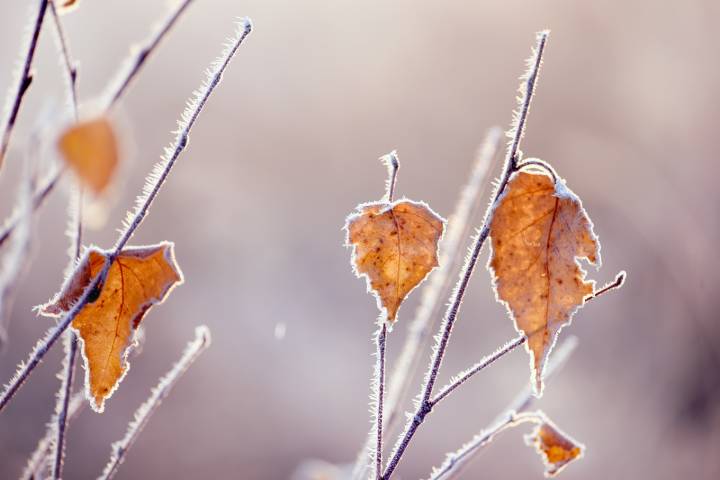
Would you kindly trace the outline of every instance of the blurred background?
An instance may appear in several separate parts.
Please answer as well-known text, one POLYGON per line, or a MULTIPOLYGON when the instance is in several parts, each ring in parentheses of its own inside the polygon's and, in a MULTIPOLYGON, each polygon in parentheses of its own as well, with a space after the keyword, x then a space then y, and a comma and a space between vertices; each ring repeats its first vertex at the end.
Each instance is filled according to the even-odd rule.
MULTIPOLYGON (((86 234, 86 242, 111 247, 124 215, 165 146, 187 99, 241 16, 251 16, 255 25, 193 131, 189 146, 132 243, 172 240, 187 281, 147 317, 144 349, 101 416, 87 409, 69 426, 65 478, 95 478, 135 410, 192 337, 195 324, 207 324, 214 334, 213 345, 186 374, 143 432, 116 478, 214 478, 287 479, 309 458, 338 463, 352 462, 369 429, 368 397, 377 309, 363 282, 352 275, 341 229, 345 217, 359 203, 381 197, 386 173, 376 158, 394 148, 402 161, 397 193, 428 202, 440 214, 449 215, 487 127, 509 125, 520 75, 538 29, 552 30, 523 148, 526 155, 549 160, 585 203, 601 241, 604 266, 589 275, 604 284, 623 268, 630 274, 625 287, 583 308, 563 334, 579 337, 579 347, 564 370, 552 379, 538 404, 556 423, 587 446, 586 457, 563 472, 564 479, 720 478, 720 337, 717 254, 711 252, 720 240, 718 142, 720 62, 717 32, 720 4, 713 0, 683 2, 465 1, 196 0, 153 56, 112 115, 123 128, 126 156, 121 179, 106 204, 106 225, 86 234)), ((491 421, 528 381, 527 354, 518 349, 472 380, 428 418, 397 471, 399 478, 420 478, 491 421)), ((114 76, 132 45, 143 41, 169 9, 168 1, 80 1, 80 8, 62 18, 79 68, 79 97, 88 108, 114 76)), ((11 316, 9 346, 0 353, 0 381, 5 382, 51 322, 29 310, 57 292, 67 260, 66 226, 69 177, 38 215, 31 264, 18 291, 11 316)), ((63 79, 50 21, 40 36, 35 72, 0 180, 0 210, 4 217, 12 210, 30 135, 39 126, 49 133, 67 111, 63 79)), ((62 348, 57 345, 0 418, 0 478, 17 478, 45 428, 54 406, 62 348)), ((486 269, 476 270, 441 373, 441 382, 517 335, 502 306, 494 301, 486 269)), ((501 434, 466 471, 463 478, 542 478, 542 462, 523 442, 524 427, 501 434)), ((9 91, 35 1, 5 0, 0 18, 0 92, 9 91)), ((389 363, 396 359, 419 297, 417 291, 405 304, 388 344, 389 363)))

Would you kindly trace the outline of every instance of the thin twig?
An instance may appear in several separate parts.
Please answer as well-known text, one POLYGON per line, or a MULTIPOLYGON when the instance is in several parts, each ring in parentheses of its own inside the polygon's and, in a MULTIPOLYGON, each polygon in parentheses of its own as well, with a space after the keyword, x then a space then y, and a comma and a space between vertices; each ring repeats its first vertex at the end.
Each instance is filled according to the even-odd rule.
MULTIPOLYGON (((518 415, 526 411, 536 399, 530 387, 526 386, 489 428, 483 430, 470 441, 457 451, 447 455, 445 460, 441 466, 433 470, 430 480, 446 480, 460 473, 463 466, 485 446, 499 433, 505 429, 516 424, 518 415)), ((577 337, 568 337, 551 355, 545 375, 546 380, 559 371, 565 364, 577 345, 577 337)))
POLYGON ((383 408, 385 384, 385 352, 386 346, 387 324, 383 318, 381 327, 376 336, 377 356, 377 361, 374 381, 376 390, 375 394, 376 400, 375 404, 376 408, 375 413, 376 442, 375 449, 375 478, 379 479, 382 474, 382 458, 383 436, 383 408))
POLYGON ((118 76, 118 80, 115 85, 110 88, 107 97, 107 109, 111 109, 124 94, 133 80, 144 65, 150 55, 158 46, 166 35, 173 27, 177 21, 193 0, 181 0, 170 12, 145 44, 138 48, 134 49, 130 59, 126 62, 123 68, 125 73, 118 76))
POLYGON ((189 101, 188 106, 183 113, 174 143, 167 148, 163 159, 157 164, 144 188, 143 193, 137 200, 137 207, 134 212, 126 217, 125 228, 115 246, 111 258, 117 256, 144 219, 151 205, 178 158, 186 147, 189 139, 189 134, 209 98, 222 79, 222 75, 237 51, 252 30, 252 24, 249 18, 243 18, 239 24, 235 36, 228 45, 226 49, 210 70, 208 78, 202 88, 196 92, 194 98, 189 101))
POLYGON ((538 159, 532 159, 530 160, 524 160, 520 163, 516 165, 516 170, 520 170, 524 168, 533 166, 541 169, 548 173, 552 178, 554 184, 557 184, 558 176, 553 167, 548 163, 542 160, 538 159))
MULTIPOLYGON (((480 199, 484 193, 488 177, 499 147, 501 131, 497 126, 489 129, 482 144, 478 150, 470 176, 462 190, 454 210, 448 221, 446 232, 440 246, 440 265, 428 279, 422 291, 420 303, 408 330, 403 347, 392 373, 389 377, 384 409, 384 433, 386 437, 392 433, 398 425, 401 418, 399 406, 408 393, 430 338, 429 332, 433 327, 443 305, 443 301, 451 286, 451 280, 461 248, 462 240, 466 238, 470 229, 470 222, 481 204, 480 199)), ((357 480, 365 477, 364 473, 368 466, 367 452, 372 450, 372 437, 368 436, 365 444, 357 455, 351 478, 357 480)))
POLYGON ((476 364, 453 378, 453 380, 429 401, 431 408, 435 406, 457 388, 474 375, 493 363, 501 357, 527 341, 527 337, 523 334, 508 342, 497 350, 492 354, 487 356, 476 364))
POLYGON ((151 416, 170 392, 177 382, 190 366, 210 344, 210 330, 205 326, 196 327, 196 338, 188 344, 181 358, 165 376, 160 379, 157 385, 152 391, 150 396, 136 411, 133 421, 129 424, 128 429, 124 437, 112 445, 112 453, 109 461, 99 478, 104 480, 109 479, 113 476, 124 459, 127 452, 149 420, 151 416))
POLYGON ((420 396, 415 414, 410 419, 403 434, 398 441, 382 478, 389 479, 397 466, 414 434, 432 408, 430 402, 434 386, 451 334, 453 326, 468 284, 485 241, 489 234, 489 228, 494 209, 517 165, 519 148, 537 79, 549 31, 542 31, 537 36, 537 44, 530 61, 530 67, 526 75, 519 112, 515 117, 512 139, 507 152, 503 175, 492 202, 486 213, 482 228, 478 234, 470 255, 462 270, 459 280, 445 315, 440 334, 436 337, 437 341, 420 396))
MULTIPOLYGON (((49 424, 44 437, 39 441, 35 450, 29 459, 26 467, 23 473, 20 477, 21 480, 30 480, 43 477, 45 475, 40 475, 41 471, 45 470, 52 452, 53 439, 55 435, 55 429, 51 428, 54 422, 49 424)), ((70 401, 67 416, 67 422, 77 416, 85 404, 85 396, 84 392, 76 392, 72 397, 70 401)))
POLYGON ((55 4, 55 0, 50 0, 50 9, 56 33, 58 44, 67 78, 70 104, 73 112, 73 117, 77 123, 78 117, 77 75, 77 69, 76 64, 72 60, 69 47, 69 43, 55 4))
POLYGON ((584 299, 584 302, 587 302, 600 296, 612 290, 619 288, 623 285, 626 278, 627 274, 624 270, 619 272, 616 276, 615 280, 609 283, 598 290, 597 290, 590 296, 584 299))
POLYGON ((57 414, 55 424, 51 428, 55 433, 55 438, 53 450, 52 479, 59 480, 62 476, 62 470, 64 458, 64 449, 67 425, 69 416, 68 413, 73 386, 78 340, 74 332, 70 331, 65 333, 66 349, 66 355, 63 363, 62 380, 60 389, 58 393, 58 401, 56 407, 57 414))
POLYGON ((151 183, 145 185, 144 194, 138 198, 138 206, 133 214, 129 214, 119 238, 112 250, 106 257, 104 265, 98 275, 92 278, 75 305, 69 310, 56 326, 49 330, 32 351, 26 364, 21 364, 16 374, 0 395, 0 411, 2 411, 44 356, 88 302, 93 292, 100 287, 108 273, 110 266, 142 222, 155 198, 177 159, 187 145, 190 131, 211 94, 220 82, 223 73, 239 47, 253 28, 249 18, 244 18, 241 22, 234 38, 211 70, 207 81, 183 114, 180 128, 173 148, 167 149, 167 155, 156 167, 150 177, 151 183))
MULTIPOLYGON (((150 39, 147 44, 133 53, 127 64, 121 67, 117 76, 118 80, 117 86, 113 87, 107 95, 108 101, 108 109, 112 108, 124 95, 127 91, 128 87, 151 55, 170 31, 192 0, 184 0, 173 8, 165 19, 161 22, 161 26, 150 39)), ((49 193, 53 191, 66 170, 62 167, 49 176, 47 180, 35 193, 33 203, 35 211, 42 206, 49 193)), ((0 248, 11 235, 19 220, 15 215, 6 220, 3 229, 0 233, 0 248)), ((2 160, 0 158, 0 167, 2 160)))
POLYGON ((5 124, 2 129, 2 139, 0 145, 0 169, 4 162, 4 158, 7 151, 12 133, 20 110, 21 104, 26 93, 32 82, 33 76, 31 71, 32 65, 49 0, 40 0, 36 16, 33 18, 32 31, 30 39, 18 80, 17 88, 14 95, 10 97, 9 110, 5 124))

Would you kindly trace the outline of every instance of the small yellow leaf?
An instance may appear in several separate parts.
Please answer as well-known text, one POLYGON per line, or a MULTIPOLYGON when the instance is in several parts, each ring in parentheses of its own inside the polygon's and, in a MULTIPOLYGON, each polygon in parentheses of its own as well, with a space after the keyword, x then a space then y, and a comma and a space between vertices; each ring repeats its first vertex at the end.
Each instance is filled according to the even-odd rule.
MULTIPOLYGON (((105 400, 111 396, 128 370, 127 354, 134 341, 134 335, 146 312, 153 306, 162 302, 174 286, 182 283, 182 275, 175 261, 172 243, 162 242, 156 245, 145 247, 132 247, 124 249, 111 265, 106 278, 99 292, 92 294, 91 300, 73 320, 72 327, 78 334, 81 340, 86 373, 86 392, 93 408, 100 413, 103 409, 105 400)), ((49 316, 58 316, 69 310, 81 296, 85 288, 103 268, 109 253, 91 247, 82 259, 76 274, 68 279, 62 291, 47 304, 40 307, 40 313, 49 316)))
POLYGON ((431 210, 426 204, 402 199, 389 204, 385 202, 368 203, 358 206, 356 213, 349 216, 346 223, 347 243, 353 246, 352 264, 357 275, 366 277, 368 287, 376 296, 379 309, 385 309, 388 321, 394 322, 400 305, 406 297, 438 264, 438 243, 444 231, 444 219, 431 210))
POLYGON ((533 432, 525 438, 528 444, 535 447, 537 451, 543 458, 545 466, 545 477, 553 477, 561 471, 571 462, 582 457, 585 447, 560 430, 549 420, 545 419, 545 421, 537 426, 533 432))
POLYGON ((70 127, 62 133, 58 141, 58 148, 67 165, 74 171, 82 183, 88 187, 96 194, 101 193, 109 184, 118 165, 118 146, 113 126, 107 118, 101 117, 96 119, 78 123, 70 127))
POLYGON ((592 229, 592 225, 578 197, 569 190, 561 179, 555 184, 549 175, 520 171, 511 179, 494 213, 490 230, 493 251, 489 264, 494 280, 497 298, 506 304, 515 322, 516 329, 529 337, 525 348, 530 352, 535 392, 539 395, 542 391, 542 374, 545 362, 560 329, 571 321, 573 314, 593 292, 594 282, 585 280, 586 272, 581 269, 576 258, 587 258, 592 264, 599 264, 600 245, 592 229))

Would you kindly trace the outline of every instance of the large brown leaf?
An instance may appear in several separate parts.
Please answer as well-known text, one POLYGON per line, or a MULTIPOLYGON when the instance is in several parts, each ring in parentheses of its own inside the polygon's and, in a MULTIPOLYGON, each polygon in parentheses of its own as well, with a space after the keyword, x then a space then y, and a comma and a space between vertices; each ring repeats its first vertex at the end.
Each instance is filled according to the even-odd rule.
POLYGON ((385 309, 388 321, 394 322, 400 305, 406 297, 438 264, 438 243, 444 229, 444 220, 425 204, 402 199, 389 204, 385 202, 368 203, 358 206, 357 212, 348 217, 346 225, 347 243, 354 247, 352 261, 355 272, 358 276, 365 276, 368 283, 368 290, 375 294, 380 310, 385 309))
POLYGON ((580 199, 567 188, 561 179, 555 185, 553 179, 545 174, 522 171, 513 176, 493 215, 490 232, 493 250, 489 265, 493 274, 497 298, 506 304, 515 322, 516 329, 528 335, 526 347, 530 353, 535 392, 539 395, 542 391, 542 373, 545 362, 560 329, 571 321, 572 315, 593 291, 594 282, 585 280, 586 272, 580 268, 577 258, 586 258, 593 264, 599 265, 600 244, 592 229, 592 224, 582 206, 580 199))
MULTIPOLYGON (((105 400, 111 396, 128 370, 127 354, 134 341, 134 335, 146 312, 154 305, 161 303, 167 296, 172 288, 182 282, 182 275, 175 261, 172 243, 163 242, 156 245, 144 247, 132 247, 124 249, 110 267, 106 278, 99 292, 91 294, 91 301, 80 312, 72 322, 72 328, 77 331, 81 340, 86 373, 86 392, 93 408, 101 413, 105 400)), ((68 279, 62 291, 47 304, 40 307, 40 313, 49 316, 57 316, 67 312, 80 297, 86 287, 103 268, 109 253, 93 248, 87 251, 74 275, 68 279)))

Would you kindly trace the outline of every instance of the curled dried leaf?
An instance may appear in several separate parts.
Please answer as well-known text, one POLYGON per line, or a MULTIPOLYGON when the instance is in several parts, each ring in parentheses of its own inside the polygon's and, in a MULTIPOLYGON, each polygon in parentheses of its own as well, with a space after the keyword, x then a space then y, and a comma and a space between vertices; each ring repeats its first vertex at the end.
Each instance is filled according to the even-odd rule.
POLYGON ((576 259, 584 258, 599 266, 600 244, 579 198, 566 187, 561 179, 556 182, 548 175, 534 172, 522 171, 515 174, 509 183, 494 213, 490 229, 493 249, 489 264, 498 300, 506 303, 518 331, 528 335, 526 348, 530 354, 535 393, 539 395, 542 391, 542 375, 544 364, 561 328, 570 323, 574 313, 594 291, 594 281, 585 281, 586 274, 576 259))
POLYGON ((438 264, 438 243, 444 231, 444 219, 437 214, 425 203, 401 199, 392 203, 380 202, 361 204, 355 213, 348 217, 345 228, 347 233, 347 244, 353 246, 352 264, 357 277, 365 276, 368 284, 368 290, 375 294, 380 309, 386 311, 388 322, 394 322, 400 305, 407 296, 438 264))
POLYGON ((530 435, 526 436, 526 441, 530 446, 534 446, 543 459, 545 466, 545 477, 552 477, 561 472, 569 463, 582 457, 585 447, 560 430, 550 421, 544 417, 544 421, 538 425, 530 435))
POLYGON ((118 144, 114 128, 110 121, 104 117, 98 118, 78 123, 70 127, 62 133, 58 141, 58 148, 65 162, 76 174, 82 183, 88 187, 96 194, 102 193, 111 181, 118 164, 118 144))
MULTIPOLYGON (((135 334, 144 316, 151 307, 162 302, 174 286, 182 283, 182 274, 175 260, 172 243, 162 242, 153 246, 125 248, 113 262, 102 285, 97 292, 92 292, 90 300, 72 322, 72 328, 76 330, 81 340, 86 374, 86 393, 94 410, 102 412, 105 401, 116 389, 129 368, 127 356, 134 341, 135 334)), ((40 313, 47 316, 58 316, 69 310, 80 298, 92 279, 102 271, 110 252, 92 248, 87 251, 74 275, 69 278, 62 290, 49 302, 39 308, 40 313)))

